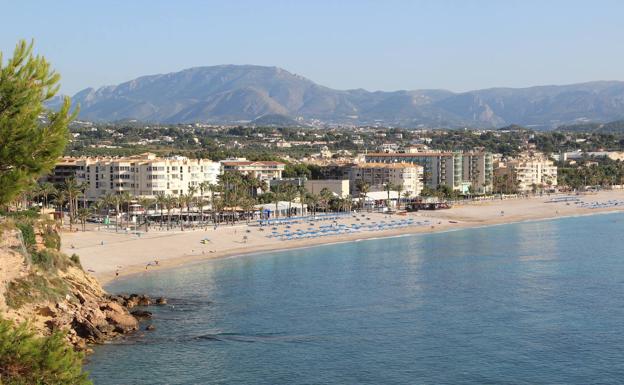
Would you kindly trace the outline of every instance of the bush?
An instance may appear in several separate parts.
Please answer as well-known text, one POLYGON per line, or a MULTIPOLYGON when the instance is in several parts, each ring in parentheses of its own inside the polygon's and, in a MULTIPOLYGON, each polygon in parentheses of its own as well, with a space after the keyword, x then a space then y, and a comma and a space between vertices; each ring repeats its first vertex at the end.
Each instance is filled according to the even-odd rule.
POLYGON ((21 222, 16 224, 20 231, 21 231, 23 240, 26 247, 28 249, 32 248, 36 243, 35 233, 32 224, 25 222, 21 222))
POLYGON ((53 277, 49 279, 35 273, 29 275, 12 281, 7 285, 7 289, 5 295, 6 302, 8 306, 14 309, 18 309, 28 303, 47 301, 56 302, 64 298, 69 292, 67 287, 63 280, 57 277, 53 277))
POLYGON ((70 264, 70 261, 67 256, 57 251, 49 249, 45 249, 31 253, 31 260, 33 264, 38 266, 42 268, 47 271, 52 271, 55 269, 57 269, 65 271, 70 264))
POLYGON ((82 371, 83 354, 75 351, 64 339, 63 335, 59 333, 46 337, 37 337, 26 324, 16 326, 10 321, 0 319, 0 384, 9 385, 25 385, 29 384, 48 385, 88 385, 93 383, 88 379, 88 374, 82 371))
POLYGON ((82 268, 81 261, 80 262, 80 257, 76 254, 75 253, 71 255, 70 260, 75 265, 78 267, 82 268))
POLYGON ((61 242, 60 235, 56 232, 48 228, 47 227, 43 235, 43 239, 45 247, 48 248, 56 250, 60 250, 61 242))

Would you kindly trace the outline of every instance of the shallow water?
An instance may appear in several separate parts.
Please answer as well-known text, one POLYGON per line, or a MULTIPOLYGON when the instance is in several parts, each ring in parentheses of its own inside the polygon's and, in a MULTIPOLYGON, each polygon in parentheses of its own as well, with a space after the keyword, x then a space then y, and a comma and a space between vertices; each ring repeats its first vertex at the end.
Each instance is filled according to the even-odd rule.
POLYGON ((169 297, 171 305, 151 308, 157 330, 139 335, 121 343, 97 347, 87 366, 95 384, 471 384, 499 383, 514 384, 612 384, 624 381, 624 214, 609 214, 356 242, 207 262, 116 282, 107 288, 114 292, 141 292, 169 297))

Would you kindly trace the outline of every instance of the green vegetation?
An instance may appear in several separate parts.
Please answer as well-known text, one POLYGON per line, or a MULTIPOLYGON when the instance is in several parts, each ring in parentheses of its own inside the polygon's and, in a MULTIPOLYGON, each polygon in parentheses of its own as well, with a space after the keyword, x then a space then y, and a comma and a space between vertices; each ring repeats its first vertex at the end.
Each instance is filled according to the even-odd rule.
POLYGON ((37 337, 26 324, 16 325, 9 321, 0 319, 0 384, 7 385, 87 385, 92 383, 88 378, 88 374, 82 371, 83 354, 73 351, 72 347, 65 341, 63 335, 58 333, 45 337, 37 337))
POLYGON ((16 225, 20 231, 21 231, 24 243, 27 249, 31 248, 36 244, 36 240, 35 236, 34 229, 31 223, 25 222, 19 222, 21 223, 16 223, 16 225))
POLYGON ((12 281, 8 285, 5 297, 8 306, 14 309, 18 309, 27 304, 36 302, 45 301, 57 302, 63 298, 68 294, 68 289, 62 279, 54 276, 49 277, 44 274, 32 271, 29 275, 12 281))
POLYGON ((0 55, 0 206, 8 204, 31 184, 35 178, 50 170, 63 151, 68 138, 68 123, 75 116, 70 113, 70 101, 67 97, 58 112, 47 112, 43 104, 54 96, 59 88, 58 83, 60 76, 51 69, 49 63, 42 57, 33 55, 33 45, 22 41, 16 45, 13 57, 4 64, 0 55), (39 119, 42 114, 47 114, 47 123, 41 123, 39 119))

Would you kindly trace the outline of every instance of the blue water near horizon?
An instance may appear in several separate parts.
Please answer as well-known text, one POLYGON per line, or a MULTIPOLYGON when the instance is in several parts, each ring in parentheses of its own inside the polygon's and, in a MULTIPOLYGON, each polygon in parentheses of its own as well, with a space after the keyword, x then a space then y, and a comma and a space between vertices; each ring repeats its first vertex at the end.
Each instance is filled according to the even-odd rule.
POLYGON ((624 214, 609 214, 505 225, 338 244, 210 261, 114 282, 106 288, 112 292, 137 292, 170 298, 170 306, 153 307, 155 332, 142 332, 124 341, 96 347, 86 367, 96 385, 147 384, 614 384, 624 382, 624 214))

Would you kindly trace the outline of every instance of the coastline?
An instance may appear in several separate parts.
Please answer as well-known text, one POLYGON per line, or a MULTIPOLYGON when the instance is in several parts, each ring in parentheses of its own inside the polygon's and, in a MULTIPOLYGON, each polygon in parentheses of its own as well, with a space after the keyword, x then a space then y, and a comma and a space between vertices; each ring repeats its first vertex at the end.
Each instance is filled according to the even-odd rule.
MULTIPOLYGON (((312 247, 323 245, 441 232, 525 222, 624 212, 624 205, 592 209, 584 208, 564 202, 553 203, 548 201, 550 197, 538 197, 478 202, 457 206, 446 210, 411 213, 406 216, 417 221, 430 221, 427 225, 409 226, 400 228, 334 235, 319 238, 284 241, 266 238, 264 232, 259 232, 257 226, 251 225, 221 226, 217 230, 207 229, 162 232, 152 231, 138 237, 124 233, 107 232, 94 230, 85 232, 69 233, 63 235, 64 251, 69 254, 78 253, 84 265, 104 286, 116 279, 126 279, 137 275, 148 274, 155 269, 166 270, 214 259, 221 259, 312 247), (208 245, 194 246, 207 237, 211 239, 208 245), (103 246, 96 241, 101 238, 106 238, 103 246), (154 259, 158 259, 158 265, 149 265, 154 259), (250 239, 240 242, 241 235, 250 239), (187 247, 194 247, 189 253, 187 247)), ((398 215, 391 216, 377 213, 357 213, 358 218, 351 217, 340 221, 348 224, 357 221, 371 222, 406 218, 398 215)), ((624 200, 624 191, 604 191, 606 192, 581 197, 584 201, 603 202, 610 200, 624 200)))

